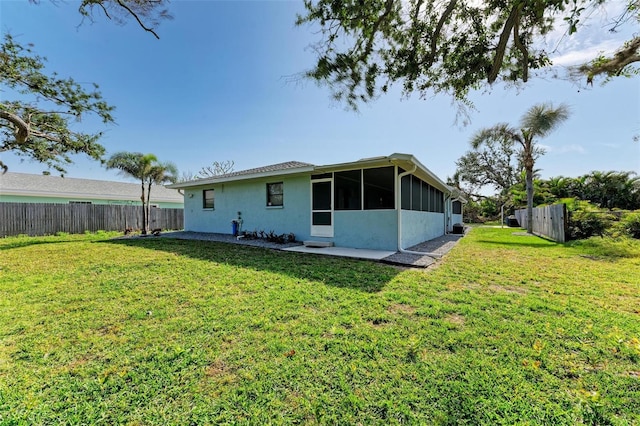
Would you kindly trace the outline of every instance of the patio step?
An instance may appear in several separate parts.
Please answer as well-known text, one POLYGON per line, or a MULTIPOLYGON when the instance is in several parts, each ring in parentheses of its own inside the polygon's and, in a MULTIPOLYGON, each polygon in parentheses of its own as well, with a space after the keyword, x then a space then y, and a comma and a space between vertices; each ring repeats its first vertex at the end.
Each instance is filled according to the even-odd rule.
POLYGON ((333 242, 327 241, 317 241, 307 240, 309 241, 304 241, 303 244, 306 247, 314 247, 318 248, 331 247, 334 245, 333 242))

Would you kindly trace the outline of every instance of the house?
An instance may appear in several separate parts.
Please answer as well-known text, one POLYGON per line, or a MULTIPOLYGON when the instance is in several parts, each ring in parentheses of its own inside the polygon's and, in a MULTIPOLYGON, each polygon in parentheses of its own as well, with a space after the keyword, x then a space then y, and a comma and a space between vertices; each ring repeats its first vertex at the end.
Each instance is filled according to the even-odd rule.
MULTIPOLYGON (((0 202, 25 203, 87 204, 140 205, 141 187, 139 183, 127 183, 99 180, 81 179, 55 176, 7 172, 0 175, 0 202)), ((152 187, 150 205, 161 208, 183 208, 183 196, 176 190, 157 185, 152 187)))
POLYGON ((454 189, 448 186, 411 155, 395 153, 389 156, 363 159, 352 162, 319 166, 294 161, 170 185, 169 188, 184 190, 185 231, 232 234, 232 221, 237 221, 243 230, 295 234, 297 240, 347 247, 386 250, 404 249, 452 231, 454 224, 462 223, 462 208, 466 200, 454 189))

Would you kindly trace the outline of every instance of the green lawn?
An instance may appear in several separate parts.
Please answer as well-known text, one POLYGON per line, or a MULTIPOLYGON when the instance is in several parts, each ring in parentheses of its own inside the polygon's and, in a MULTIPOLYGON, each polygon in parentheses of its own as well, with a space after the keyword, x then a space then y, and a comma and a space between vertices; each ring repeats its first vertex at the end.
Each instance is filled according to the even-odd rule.
POLYGON ((251 424, 581 424, 640 424, 640 241, 595 240, 569 245, 556 244, 536 237, 512 235, 513 229, 475 228, 434 269, 404 270, 380 264, 205 242, 153 238, 110 241, 107 234, 56 237, 0 239, 0 424, 204 424, 233 422, 251 424))

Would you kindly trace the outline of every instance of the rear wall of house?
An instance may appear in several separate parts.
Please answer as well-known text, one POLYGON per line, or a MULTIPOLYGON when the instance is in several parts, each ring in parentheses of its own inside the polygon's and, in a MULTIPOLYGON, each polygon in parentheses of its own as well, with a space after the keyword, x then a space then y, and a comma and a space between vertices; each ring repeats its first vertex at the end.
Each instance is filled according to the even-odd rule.
POLYGON ((238 218, 238 211, 242 220, 241 230, 248 231, 272 231, 278 234, 294 233, 298 240, 308 239, 310 232, 310 179, 307 175, 302 177, 281 177, 260 179, 248 182, 228 182, 195 189, 185 190, 185 231, 232 234, 231 221, 238 218), (267 183, 283 183, 283 206, 273 207, 267 206, 267 183), (214 189, 214 209, 207 209, 203 207, 203 191, 214 189))
POLYGON ((357 211, 334 211, 334 237, 332 240, 336 246, 361 248, 365 248, 375 250, 397 250, 397 210, 359 210, 357 211))
POLYGON ((408 210, 401 210, 402 230, 402 248, 406 249, 412 246, 431 239, 439 237, 445 233, 445 217, 444 213, 427 212, 408 210))

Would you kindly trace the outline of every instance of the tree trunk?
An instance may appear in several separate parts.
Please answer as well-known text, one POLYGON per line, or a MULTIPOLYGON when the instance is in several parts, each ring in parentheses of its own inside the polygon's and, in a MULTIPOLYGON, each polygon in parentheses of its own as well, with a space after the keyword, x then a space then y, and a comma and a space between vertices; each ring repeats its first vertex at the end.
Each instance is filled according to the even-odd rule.
POLYGON ((532 218, 534 189, 533 182, 533 168, 526 167, 526 183, 527 205, 527 233, 533 233, 533 222, 532 218))
POLYGON ((150 231, 152 230, 150 226, 150 219, 151 211, 150 202, 151 182, 149 182, 147 192, 147 226, 150 231))
POLYGON ((147 234, 147 225, 146 210, 145 195, 145 191, 144 180, 143 180, 141 185, 142 189, 141 199, 142 205, 142 234, 145 235, 147 234))

